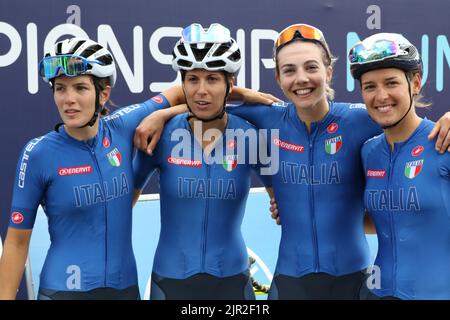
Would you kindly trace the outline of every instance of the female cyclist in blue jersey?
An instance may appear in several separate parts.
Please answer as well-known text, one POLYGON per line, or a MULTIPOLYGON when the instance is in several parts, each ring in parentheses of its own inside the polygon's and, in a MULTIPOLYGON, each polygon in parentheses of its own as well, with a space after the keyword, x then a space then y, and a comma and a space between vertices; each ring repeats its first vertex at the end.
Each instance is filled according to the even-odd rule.
MULTIPOLYGON (((274 215, 280 215, 282 222, 282 234, 276 271, 269 298, 274 299, 359 299, 359 291, 365 279, 365 270, 369 264, 369 249, 365 238, 363 225, 364 209, 363 201, 364 179, 359 153, 362 145, 366 140, 381 132, 381 128, 369 118, 364 105, 332 102, 333 92, 330 86, 333 71, 332 67, 334 59, 321 31, 313 26, 299 24, 288 27, 280 33, 276 41, 274 56, 276 64, 276 79, 286 96, 291 102, 285 105, 268 107, 260 106, 231 108, 227 111, 249 120, 259 128, 280 129, 280 137, 269 143, 279 149, 279 169, 271 178, 278 205, 274 215)), ((431 137, 441 130, 435 146, 442 151, 449 146, 449 136, 450 118, 448 114, 441 119, 431 137)), ((232 92, 240 92, 237 87, 232 92)), ((145 136, 140 140, 145 142, 145 136)))
POLYGON ((392 33, 380 33, 371 36, 356 44, 349 52, 349 59, 352 75, 360 84, 363 99, 371 118, 383 128, 384 133, 369 140, 364 144, 361 152, 366 182, 364 198, 366 207, 375 224, 378 240, 378 247, 373 278, 368 291, 362 292, 362 298, 375 299, 450 299, 450 275, 448 271, 450 264, 450 154, 437 154, 434 149, 434 143, 427 138, 435 125, 432 121, 419 117, 416 113, 416 107, 424 105, 420 93, 422 85, 422 63, 417 48, 401 35, 392 33))
POLYGON ((173 118, 166 125, 162 136, 151 157, 141 152, 134 161, 136 176, 136 200, 153 170, 157 168, 160 173, 161 231, 154 259, 151 282, 151 299, 255 299, 248 269, 248 256, 241 230, 246 201, 250 187, 251 170, 260 168, 258 162, 250 160, 250 155, 256 155, 258 143, 257 134, 253 127, 244 120, 225 111, 225 101, 233 86, 233 79, 241 65, 241 55, 238 45, 231 37, 228 29, 219 24, 212 24, 207 30, 198 24, 192 24, 183 30, 181 39, 174 46, 172 66, 181 73, 183 91, 190 112, 173 118), (181 153, 176 151, 183 142, 181 153))
MULTIPOLYGON (((279 149, 279 169, 272 177, 272 185, 277 202, 282 231, 278 260, 268 299, 358 299, 360 289, 366 277, 365 270, 369 264, 369 248, 365 237, 363 221, 364 217, 363 195, 364 179, 360 157, 360 149, 366 140, 381 132, 381 128, 369 118, 365 105, 333 102, 334 93, 330 86, 332 78, 334 58, 321 31, 311 25, 297 24, 288 27, 281 32, 276 40, 274 51, 276 66, 276 79, 290 103, 281 106, 235 107, 227 110, 248 120, 260 129, 279 129, 279 138, 269 142, 279 149)), ((448 114, 442 123, 443 134, 449 134, 449 119, 448 114)), ((445 140, 448 148, 449 139, 445 140)))
MULTIPOLYGON (((54 100, 63 123, 56 126, 54 131, 30 141, 24 148, 18 161, 11 211, 11 218, 0 264, 0 299, 14 299, 21 279, 38 206, 42 206, 48 218, 50 238, 51 242, 40 277, 39 299, 139 299, 136 265, 131 240, 132 195, 134 180, 132 172, 133 133, 140 121, 154 111, 180 102, 168 91, 145 102, 122 108, 108 117, 100 117, 107 111, 105 105, 116 80, 116 70, 112 55, 98 43, 87 39, 73 38, 59 42, 46 54, 40 64, 41 77, 52 86, 54 100)), ((163 111, 168 117, 173 116, 175 107, 163 111)))

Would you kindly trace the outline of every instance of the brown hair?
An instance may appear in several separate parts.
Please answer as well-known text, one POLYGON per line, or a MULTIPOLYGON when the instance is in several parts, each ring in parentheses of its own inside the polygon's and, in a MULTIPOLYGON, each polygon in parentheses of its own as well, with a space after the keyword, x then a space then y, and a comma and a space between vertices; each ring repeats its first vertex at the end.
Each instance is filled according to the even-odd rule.
MULTIPOLYGON (((432 103, 425 100, 424 96, 420 93, 417 93, 419 94, 413 95, 413 98, 415 107, 426 108, 431 106, 433 104, 432 103)), ((418 71, 412 71, 406 72, 406 76, 409 82, 411 82, 415 74, 417 73, 421 74, 421 72, 417 70, 418 71)))
MULTIPOLYGON (((109 77, 101 78, 97 78, 99 77, 92 76, 93 83, 98 89, 100 91, 104 90, 107 86, 110 86, 110 82, 109 77)), ((116 107, 116 105, 109 99, 110 100, 106 101, 102 108, 100 112, 100 116, 105 116, 109 114, 109 108, 105 105, 108 104, 114 107, 116 107)))

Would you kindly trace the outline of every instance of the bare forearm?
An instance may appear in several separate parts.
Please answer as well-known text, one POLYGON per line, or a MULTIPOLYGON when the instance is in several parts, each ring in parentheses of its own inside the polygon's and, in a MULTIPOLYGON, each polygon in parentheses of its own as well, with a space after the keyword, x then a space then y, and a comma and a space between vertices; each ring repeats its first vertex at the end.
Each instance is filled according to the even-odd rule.
POLYGON ((142 192, 142 189, 134 189, 133 194, 133 198, 132 203, 133 207, 134 207, 138 200, 142 192))
POLYGON ((163 116, 165 121, 166 122, 176 115, 188 112, 188 109, 186 104, 180 104, 170 108, 159 110, 163 116))
POLYGON ((162 93, 166 98, 169 102, 171 107, 185 103, 185 96, 182 88, 180 85, 176 85, 171 87, 163 92, 162 93))
POLYGON ((368 214, 366 213, 364 217, 364 229, 366 234, 376 234, 376 229, 374 224, 372 220, 368 214))
POLYGON ((274 193, 273 188, 269 187, 266 187, 266 190, 270 198, 271 199, 275 198, 275 197, 274 193))
POLYGON ((23 274, 27 256, 28 252, 28 245, 20 245, 18 246, 10 244, 6 241, 5 244, 2 257, 0 261, 0 300, 15 299, 20 282, 23 274))

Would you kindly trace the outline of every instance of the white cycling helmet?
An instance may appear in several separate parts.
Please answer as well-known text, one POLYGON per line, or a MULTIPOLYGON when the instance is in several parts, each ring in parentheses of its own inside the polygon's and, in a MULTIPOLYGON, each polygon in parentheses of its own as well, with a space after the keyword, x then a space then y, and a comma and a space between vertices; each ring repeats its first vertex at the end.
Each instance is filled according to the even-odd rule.
POLYGON ((400 69, 406 72, 416 71, 422 74, 422 64, 420 56, 416 47, 408 41, 405 37, 400 34, 394 33, 377 33, 369 37, 358 43, 350 49, 348 58, 352 75, 355 79, 360 79, 362 74, 372 70, 391 67, 400 69))
POLYGON ((109 77, 111 87, 114 86, 116 79, 116 69, 114 60, 110 52, 100 44, 90 39, 80 38, 75 37, 61 41, 56 43, 50 51, 45 53, 44 58, 40 64, 40 69, 41 75, 44 81, 48 82, 52 79, 59 76, 64 73, 69 76, 86 75, 92 75, 101 78, 109 77), (70 72, 72 74, 67 74, 63 65, 58 65, 56 61, 51 67, 49 72, 44 65, 44 61, 49 58, 61 56, 63 55, 83 58, 84 65, 82 64, 77 68, 72 68, 70 72))
POLYGON ((236 76, 241 66, 241 55, 240 50, 235 40, 230 37, 230 31, 225 27, 217 23, 211 24, 209 28, 203 28, 199 23, 195 23, 183 29, 181 38, 176 44, 173 51, 173 55, 172 66, 175 71, 198 69, 204 69, 210 71, 224 71, 236 76))

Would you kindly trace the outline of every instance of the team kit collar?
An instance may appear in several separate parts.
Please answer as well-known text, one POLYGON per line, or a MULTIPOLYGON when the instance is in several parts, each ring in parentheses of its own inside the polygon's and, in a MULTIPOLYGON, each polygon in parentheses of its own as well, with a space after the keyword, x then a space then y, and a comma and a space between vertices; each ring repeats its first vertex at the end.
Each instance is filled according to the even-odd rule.
MULTIPOLYGON (((400 142, 398 142, 394 143, 394 148, 393 153, 394 153, 401 149, 405 146, 408 145, 410 141, 414 139, 422 132, 426 129, 430 122, 427 118, 424 118, 416 129, 407 140, 400 142)), ((384 133, 383 134, 384 148, 388 150, 388 154, 389 153, 391 152, 391 148, 384 133)))
POLYGON ((105 129, 104 122, 101 118, 99 121, 99 125, 97 135, 92 138, 86 141, 81 141, 74 138, 68 134, 64 127, 65 126, 60 126, 57 132, 66 140, 70 143, 74 144, 75 145, 84 147, 87 145, 86 144, 94 148, 99 144, 99 141, 102 141, 104 136, 106 136, 106 132, 104 132, 105 129))
MULTIPOLYGON (((321 131, 325 131, 329 125, 339 117, 335 113, 335 107, 333 101, 328 101, 329 105, 329 111, 322 120, 315 122, 311 122, 311 134, 317 130, 321 131)), ((307 131, 305 123, 300 119, 297 113, 296 108, 294 104, 290 102, 287 106, 288 110, 288 115, 290 119, 294 122, 298 129, 307 131)))

